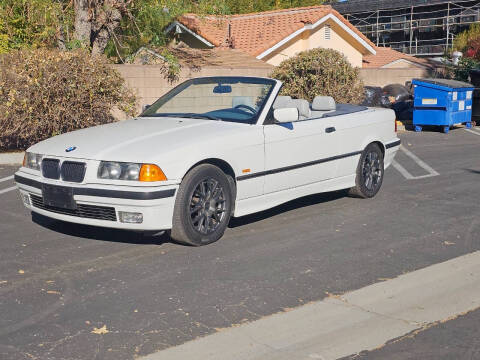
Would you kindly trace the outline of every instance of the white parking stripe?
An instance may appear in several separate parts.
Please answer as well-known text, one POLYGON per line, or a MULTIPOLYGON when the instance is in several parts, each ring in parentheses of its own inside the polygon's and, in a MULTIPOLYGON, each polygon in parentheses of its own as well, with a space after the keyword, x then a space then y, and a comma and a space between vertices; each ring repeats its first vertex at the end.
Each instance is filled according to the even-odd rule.
POLYGON ((480 136, 480 132, 469 129, 464 129, 464 130, 473 134, 478 135, 480 136))
POLYGON ((435 170, 414 154, 402 146, 400 148, 401 152, 402 151, 409 157, 417 163, 417 165, 418 165, 431 174, 431 176, 437 176, 440 174, 439 173, 435 171, 435 170))
POLYGON ((398 171, 408 180, 415 178, 402 166, 395 160, 392 161, 392 166, 398 171))
POLYGON ((14 190, 18 188, 16 186, 12 186, 14 187, 10 187, 5 189, 0 190, 0 194, 3 194, 14 190))
POLYGON ((4 178, 0 178, 0 182, 2 182, 10 180, 14 178, 14 176, 12 175, 4 178))
POLYGON ((406 156, 410 157, 417 165, 429 173, 428 174, 419 176, 414 176, 395 160, 392 161, 392 166, 404 176, 408 180, 415 180, 432 177, 440 175, 440 174, 410 151, 401 146, 400 150, 404 152, 406 156))
POLYGON ((271 360, 316 359, 333 360, 379 347, 391 340, 416 331, 421 331, 480 307, 480 252, 478 251, 448 261, 402 275, 397 278, 378 283, 338 296, 331 296, 321 301, 313 302, 295 309, 272 315, 253 322, 232 327, 193 341, 152 354, 141 359, 149 360, 205 359, 214 360, 271 360))

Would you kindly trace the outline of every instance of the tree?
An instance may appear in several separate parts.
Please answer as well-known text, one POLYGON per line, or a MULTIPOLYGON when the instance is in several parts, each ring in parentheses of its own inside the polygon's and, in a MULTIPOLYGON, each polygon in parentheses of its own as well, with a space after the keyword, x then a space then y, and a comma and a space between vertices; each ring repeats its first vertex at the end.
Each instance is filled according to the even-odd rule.
POLYGON ((132 0, 74 0, 75 14, 75 20, 74 25, 75 31, 74 36, 76 41, 83 46, 91 48, 92 55, 103 54, 106 47, 111 37, 114 35, 115 31, 119 26, 123 16, 128 13, 128 7, 132 0))
POLYGON ((283 86, 281 92, 282 95, 288 95, 298 99, 306 99, 311 102, 315 96, 321 95, 333 97, 337 103, 360 103, 364 97, 364 86, 358 68, 354 68, 343 54, 333 49, 318 48, 301 52, 295 56, 285 60, 276 67, 270 76, 283 82, 283 86))
POLYGON ((15 49, 44 47, 65 50, 81 47, 90 49, 93 55, 103 53, 121 60, 133 54, 143 45, 165 46, 169 41, 163 30, 173 19, 187 12, 192 12, 203 15, 211 14, 220 15, 255 12, 293 7, 317 5, 323 3, 324 0, 159 0, 0 0, 0 53, 15 49))

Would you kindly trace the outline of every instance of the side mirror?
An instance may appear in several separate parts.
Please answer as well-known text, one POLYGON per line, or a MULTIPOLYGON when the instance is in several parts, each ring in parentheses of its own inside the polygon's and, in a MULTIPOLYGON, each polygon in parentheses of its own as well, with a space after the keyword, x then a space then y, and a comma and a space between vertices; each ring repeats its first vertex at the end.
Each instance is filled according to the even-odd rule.
POLYGON ((142 112, 146 111, 151 105, 149 104, 145 104, 147 105, 143 105, 142 108, 142 112))
POLYGON ((274 118, 277 122, 282 123, 287 123, 294 122, 299 120, 299 116, 298 109, 296 108, 280 108, 282 109, 278 109, 274 110, 274 118))

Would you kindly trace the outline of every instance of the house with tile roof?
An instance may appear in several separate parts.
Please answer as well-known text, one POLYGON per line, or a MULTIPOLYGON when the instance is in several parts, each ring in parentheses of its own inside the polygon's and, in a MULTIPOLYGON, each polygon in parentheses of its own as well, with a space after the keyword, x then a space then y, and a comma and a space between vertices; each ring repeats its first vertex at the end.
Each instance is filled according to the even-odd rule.
POLYGON ((353 66, 362 67, 365 56, 376 56, 376 46, 365 36, 346 20, 343 16, 329 5, 277 10, 257 13, 223 16, 200 16, 193 14, 187 14, 181 17, 167 28, 167 33, 173 33, 175 38, 193 48, 231 48, 242 51, 258 59, 276 66, 286 59, 302 51, 320 47, 334 49, 343 53, 353 66))
POLYGON ((388 47, 379 47, 375 46, 376 54, 374 55, 367 55, 363 57, 363 68, 402 68, 404 69, 411 68, 432 69, 436 67, 436 64, 430 60, 425 58, 419 58, 409 55, 400 52, 388 47))

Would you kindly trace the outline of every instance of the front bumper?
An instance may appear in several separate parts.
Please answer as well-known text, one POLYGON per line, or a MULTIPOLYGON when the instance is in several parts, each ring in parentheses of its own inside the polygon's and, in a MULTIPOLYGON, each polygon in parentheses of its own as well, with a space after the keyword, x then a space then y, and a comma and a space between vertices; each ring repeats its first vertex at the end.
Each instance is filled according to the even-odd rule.
POLYGON ((20 171, 15 174, 15 181, 23 199, 26 195, 29 201, 28 205, 24 200, 24 205, 33 212, 38 213, 47 217, 68 222, 112 228, 146 231, 171 229, 175 197, 179 185, 172 185, 152 187, 121 186, 115 185, 110 186, 94 184, 75 184, 46 179, 20 171), (42 187, 43 183, 73 188, 74 199, 77 205, 76 211, 46 206, 42 202, 42 187), (120 222, 119 212, 125 212, 142 213, 143 217, 142 223, 126 223, 120 222))

